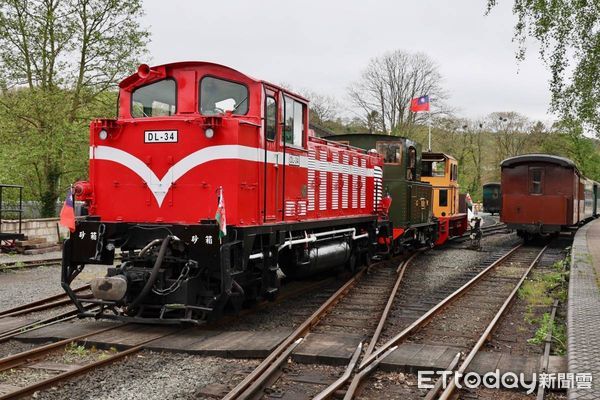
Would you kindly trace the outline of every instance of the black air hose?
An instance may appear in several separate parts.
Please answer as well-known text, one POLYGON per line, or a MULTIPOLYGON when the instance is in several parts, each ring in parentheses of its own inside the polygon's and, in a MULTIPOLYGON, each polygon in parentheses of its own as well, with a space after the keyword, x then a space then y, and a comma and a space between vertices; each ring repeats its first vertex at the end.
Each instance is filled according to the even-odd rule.
POLYGON ((174 237, 169 235, 163 240, 160 248, 154 265, 149 278, 139 295, 133 300, 127 308, 129 310, 134 309, 147 295, 150 291, 154 284, 158 276, 158 273, 163 261, 168 245, 173 238, 174 237))

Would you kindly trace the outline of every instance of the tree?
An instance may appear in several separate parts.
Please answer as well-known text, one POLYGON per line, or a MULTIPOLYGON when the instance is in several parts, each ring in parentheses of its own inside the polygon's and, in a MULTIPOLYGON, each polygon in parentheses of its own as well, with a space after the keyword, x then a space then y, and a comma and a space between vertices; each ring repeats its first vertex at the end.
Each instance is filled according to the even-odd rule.
POLYGON ((323 95, 307 89, 299 92, 300 95, 306 98, 311 102, 309 104, 310 108, 310 123, 320 126, 325 126, 326 122, 335 121, 339 116, 339 110, 340 106, 336 99, 328 95, 323 95))
POLYGON ((499 164, 505 158, 516 156, 527 152, 526 147, 529 137, 528 133, 530 129, 530 123, 527 117, 515 112, 494 112, 487 117, 485 124, 490 131, 494 133, 496 148, 495 147, 496 160, 499 164))
MULTIPOLYGON (((600 2, 596 0, 591 1, 569 0, 514 0, 513 10, 518 19, 515 28, 515 38, 519 44, 517 59, 524 60, 526 39, 531 36, 540 42, 540 55, 551 71, 552 76, 550 86, 552 97, 551 109, 561 113, 565 119, 576 120, 600 134, 600 2)), ((488 14, 497 3, 497 0, 488 0, 488 14)))
POLYGON ((423 113, 414 113, 409 111, 410 99, 424 95, 429 95, 434 105, 432 115, 446 114, 447 110, 444 102, 447 96, 442 86, 442 78, 437 66, 428 56, 422 53, 408 53, 398 50, 379 57, 372 59, 359 80, 350 86, 349 93, 351 101, 364 113, 363 117, 366 125, 387 134, 409 131, 415 124, 425 124, 428 117, 423 113))
POLYGON ((0 112, 3 116, 1 144, 12 144, 15 150, 15 160, 42 206, 42 216, 54 216, 57 198, 68 183, 60 179, 69 174, 81 175, 84 171, 87 137, 87 123, 92 109, 103 108, 109 91, 125 73, 132 70, 145 50, 149 34, 139 26, 139 19, 143 13, 141 0, 124 1, 112 0, 0 0, 0 112))

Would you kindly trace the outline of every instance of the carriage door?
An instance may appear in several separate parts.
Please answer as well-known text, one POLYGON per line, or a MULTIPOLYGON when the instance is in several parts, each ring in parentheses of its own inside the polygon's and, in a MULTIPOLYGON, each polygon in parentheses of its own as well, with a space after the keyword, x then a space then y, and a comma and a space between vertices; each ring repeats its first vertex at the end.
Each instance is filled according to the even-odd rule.
POLYGON ((307 140, 308 116, 306 104, 289 96, 283 95, 284 103, 283 109, 284 111, 284 119, 282 139, 283 154, 284 154, 283 186, 282 219, 287 220, 297 220, 305 218, 307 214, 307 186, 308 182, 307 163, 307 140))
POLYGON ((263 131, 264 153, 264 188, 263 221, 266 223, 279 221, 281 198, 280 194, 282 182, 282 155, 280 152, 280 126, 277 122, 281 120, 279 117, 279 94, 274 90, 265 87, 263 131))

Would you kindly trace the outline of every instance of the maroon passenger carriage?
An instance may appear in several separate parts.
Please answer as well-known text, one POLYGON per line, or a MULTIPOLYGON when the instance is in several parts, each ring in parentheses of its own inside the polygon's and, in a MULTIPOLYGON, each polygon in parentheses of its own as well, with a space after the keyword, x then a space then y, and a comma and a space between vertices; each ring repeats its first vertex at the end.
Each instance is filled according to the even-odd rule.
POLYGON ((544 154, 526 154, 503 160, 501 165, 502 209, 499 219, 526 240, 535 236, 558 233, 562 231, 575 230, 581 224, 598 215, 600 203, 598 183, 583 176, 573 161, 562 157, 544 154))
POLYGON ((62 285, 80 310, 80 315, 157 322, 189 321, 200 322, 229 310, 238 311, 244 301, 259 298, 275 298, 283 276, 298 277, 344 265, 351 269, 368 259, 381 220, 378 211, 382 194, 375 191, 374 170, 383 166, 378 155, 345 145, 316 138, 308 128, 308 101, 275 85, 251 78, 228 67, 204 62, 181 62, 150 68, 146 64, 120 84, 118 118, 93 121, 90 128, 90 159, 89 182, 78 182, 75 187, 76 197, 86 203, 87 216, 77 222, 75 231, 64 244, 62 285), (109 265, 107 276, 92 281, 93 298, 79 298, 70 288, 71 281, 90 263, 109 265), (215 218, 220 194, 223 198, 227 225, 221 227, 215 218), (115 249, 123 251, 121 264, 113 268, 115 249), (88 312, 85 305, 99 304, 100 312, 88 312))

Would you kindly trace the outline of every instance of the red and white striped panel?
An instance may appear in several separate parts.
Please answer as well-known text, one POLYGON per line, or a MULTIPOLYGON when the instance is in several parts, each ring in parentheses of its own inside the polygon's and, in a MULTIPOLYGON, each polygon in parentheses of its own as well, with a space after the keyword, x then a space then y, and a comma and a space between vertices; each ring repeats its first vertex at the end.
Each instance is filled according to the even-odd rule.
POLYGON ((349 201, 349 161, 349 155, 345 153, 342 156, 342 208, 347 210, 349 201))
POLYGON ((308 151, 308 160, 307 164, 308 170, 308 183, 307 187, 308 207, 308 211, 315 211, 315 188, 316 184, 315 180, 316 160, 316 152, 313 148, 308 151))
POLYGON ((340 166, 339 163, 339 154, 336 150, 332 154, 333 171, 331 175, 332 186, 331 195, 331 206, 332 210, 337 210, 339 207, 339 175, 338 171, 340 166))
POLYGON ((351 169, 352 179, 352 208, 354 209, 358 208, 358 176, 357 172, 358 162, 358 158, 356 157, 352 157, 352 165, 351 169))
POLYGON ((327 200, 328 184, 327 159, 327 149, 320 149, 319 152, 319 163, 318 161, 319 169, 320 186, 319 189, 319 210, 324 211, 327 209, 327 200))

